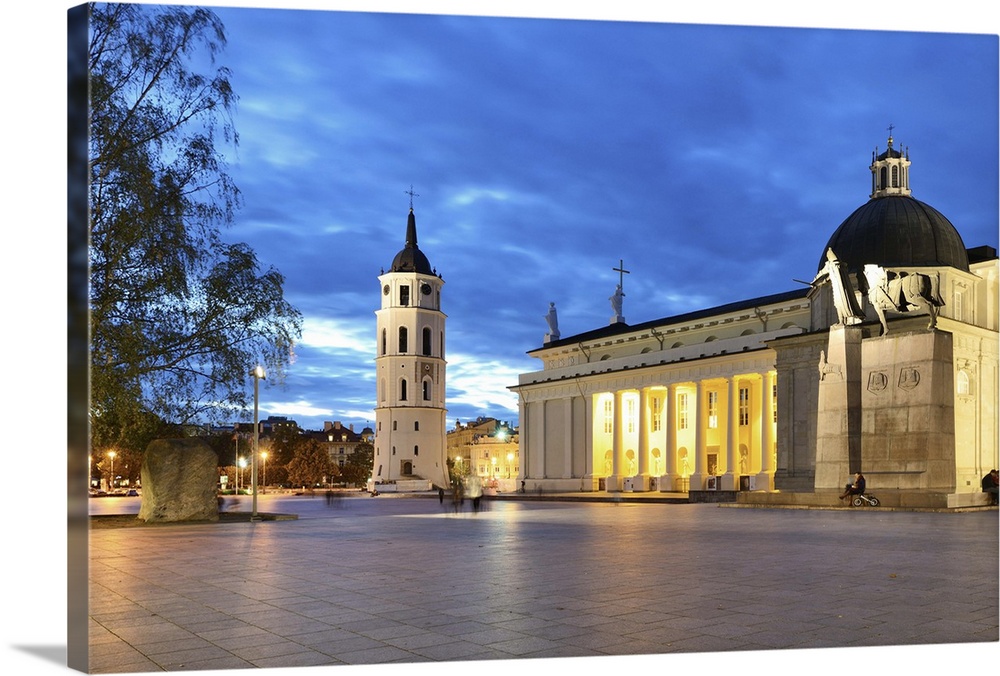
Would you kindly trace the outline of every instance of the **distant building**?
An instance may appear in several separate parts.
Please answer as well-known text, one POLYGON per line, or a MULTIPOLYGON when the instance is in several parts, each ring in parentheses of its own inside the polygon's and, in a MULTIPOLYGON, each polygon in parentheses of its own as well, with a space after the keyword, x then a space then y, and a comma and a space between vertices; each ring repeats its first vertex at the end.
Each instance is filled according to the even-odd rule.
POLYGON ((358 446, 364 443, 371 444, 374 439, 374 433, 372 429, 366 426, 360 433, 355 432, 353 423, 345 427, 340 421, 330 422, 325 420, 323 431, 311 431, 306 433, 309 437, 322 443, 329 453, 331 461, 341 468, 345 466, 350 456, 354 453, 358 446))
POLYGON ((454 429, 447 433, 447 446, 448 458, 462 474, 470 474, 488 480, 496 480, 501 490, 513 490, 520 468, 519 464, 520 458, 517 429, 491 418, 482 417, 464 425, 460 421, 456 421, 454 429))

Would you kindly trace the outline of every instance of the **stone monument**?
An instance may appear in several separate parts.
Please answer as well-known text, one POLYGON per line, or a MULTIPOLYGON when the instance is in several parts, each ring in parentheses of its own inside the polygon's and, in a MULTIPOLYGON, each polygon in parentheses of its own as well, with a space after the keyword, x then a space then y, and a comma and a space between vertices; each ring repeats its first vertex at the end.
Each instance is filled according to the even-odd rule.
POLYGON ((162 439, 151 442, 144 453, 141 469, 142 496, 138 519, 148 522, 218 521, 218 459, 216 454, 203 440, 191 438, 178 439, 162 439))

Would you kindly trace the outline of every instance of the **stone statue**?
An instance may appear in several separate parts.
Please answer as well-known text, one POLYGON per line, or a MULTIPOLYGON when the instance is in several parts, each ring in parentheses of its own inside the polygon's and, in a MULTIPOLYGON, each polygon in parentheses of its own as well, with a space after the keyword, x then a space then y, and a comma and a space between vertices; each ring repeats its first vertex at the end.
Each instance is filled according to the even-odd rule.
POLYGON ((929 316, 928 329, 934 329, 939 308, 945 304, 939 293, 939 274, 933 274, 898 272, 890 273, 880 266, 868 263, 864 268, 864 273, 868 286, 868 300, 878 315, 881 325, 881 335, 886 335, 888 331, 885 311, 905 313, 912 311, 926 310, 929 316))
POLYGON ((549 308, 545 318, 548 325, 549 331, 546 335, 546 342, 559 339, 560 335, 558 327, 558 322, 556 308, 554 302, 550 302, 549 308))
POLYGON ((814 286, 828 278, 831 285, 834 303, 837 311, 839 323, 845 325, 860 324, 864 318, 864 314, 855 295, 854 289, 847 271, 833 252, 832 248, 828 248, 826 254, 827 261, 812 282, 814 286))
POLYGON ((615 292, 609 299, 614 313, 610 323, 616 323, 623 322, 622 309, 624 295, 621 284, 617 284, 615 292))

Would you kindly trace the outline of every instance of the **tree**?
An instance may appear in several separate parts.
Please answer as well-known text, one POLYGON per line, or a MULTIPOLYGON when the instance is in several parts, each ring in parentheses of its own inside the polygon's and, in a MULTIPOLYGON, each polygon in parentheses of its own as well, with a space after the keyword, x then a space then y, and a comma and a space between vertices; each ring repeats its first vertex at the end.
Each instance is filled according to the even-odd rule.
POLYGON ((352 453, 348 456, 344 467, 341 472, 342 479, 349 484, 356 486, 364 486, 372 475, 374 452, 373 446, 367 442, 362 442, 357 445, 352 453))
POLYGON ((328 452, 321 443, 313 439, 306 438, 296 445, 293 458, 286 467, 289 482, 294 485, 311 486, 330 480, 337 470, 331 461, 328 452))
POLYGON ((124 4, 91 4, 89 58, 91 124, 89 137, 91 402, 90 413, 93 447, 142 447, 162 432, 162 424, 222 420, 248 408, 251 388, 248 372, 254 364, 263 363, 270 379, 280 379, 295 341, 301 334, 301 314, 283 299, 284 277, 274 268, 263 270, 250 246, 223 241, 220 228, 231 225, 241 200, 217 143, 238 144, 231 117, 237 98, 229 83, 230 70, 215 65, 215 58, 225 44, 224 26, 215 14, 202 8, 124 4))

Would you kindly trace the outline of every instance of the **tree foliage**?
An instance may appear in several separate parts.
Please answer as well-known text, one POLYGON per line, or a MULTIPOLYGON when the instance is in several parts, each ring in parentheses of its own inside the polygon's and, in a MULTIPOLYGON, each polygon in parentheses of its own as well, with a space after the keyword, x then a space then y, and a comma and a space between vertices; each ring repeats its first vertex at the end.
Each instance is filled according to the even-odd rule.
POLYGON ((342 480, 353 486, 364 486, 372 475, 374 456, 374 448, 369 442, 362 442, 357 445, 354 450, 348 457, 341 473, 342 480))
POLYGON ((310 438, 303 438, 300 443, 295 445, 293 458, 286 466, 288 482, 294 485, 311 486, 329 481, 338 474, 338 470, 331 460, 328 452, 322 443, 310 438))
POLYGON ((301 328, 301 314, 283 299, 284 277, 274 268, 263 269, 249 245, 223 241, 221 228, 231 225, 240 203, 240 193, 229 176, 221 147, 236 146, 238 139, 230 116, 238 99, 230 86, 230 71, 214 62, 225 43, 224 27, 216 15, 202 8, 124 4, 91 4, 89 62, 91 123, 89 136, 91 401, 92 444, 96 447, 140 447, 162 432, 161 424, 222 420, 248 408, 251 388, 248 371, 257 362, 266 366, 269 378, 281 377, 301 328))

